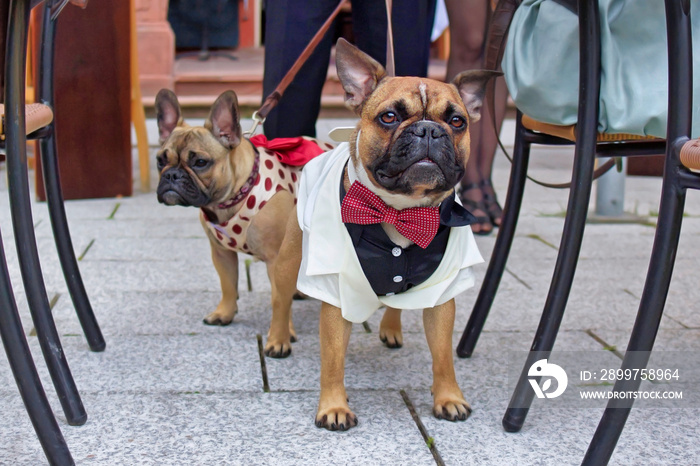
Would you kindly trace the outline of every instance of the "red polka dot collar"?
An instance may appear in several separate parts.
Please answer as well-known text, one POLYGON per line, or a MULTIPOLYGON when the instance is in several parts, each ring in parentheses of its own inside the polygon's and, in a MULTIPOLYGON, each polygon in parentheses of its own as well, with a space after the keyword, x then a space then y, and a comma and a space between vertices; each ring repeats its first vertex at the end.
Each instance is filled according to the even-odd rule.
POLYGON ((218 204, 218 209, 227 209, 232 207, 243 201, 250 192, 254 185, 259 172, 260 160, 259 152, 255 146, 253 146, 255 151, 255 158, 252 170, 248 178, 235 196, 223 203, 218 204))

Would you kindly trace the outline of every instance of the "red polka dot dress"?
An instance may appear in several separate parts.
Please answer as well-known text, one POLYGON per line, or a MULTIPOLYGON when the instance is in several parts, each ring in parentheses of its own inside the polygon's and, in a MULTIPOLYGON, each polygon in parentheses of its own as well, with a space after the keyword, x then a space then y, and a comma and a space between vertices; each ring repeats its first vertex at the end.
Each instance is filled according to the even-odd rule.
MULTIPOLYGON (((281 162, 276 153, 263 147, 258 147, 259 157, 259 171, 253 187, 247 197, 241 201, 242 208, 229 220, 220 224, 215 224, 206 220, 204 213, 200 211, 203 222, 224 247, 237 252, 241 252, 255 256, 248 246, 247 241, 247 232, 251 221, 254 217, 277 192, 284 190, 292 194, 296 205, 298 183, 302 166, 289 165, 281 162)), ((325 149, 327 145, 309 138, 320 147, 325 149)))

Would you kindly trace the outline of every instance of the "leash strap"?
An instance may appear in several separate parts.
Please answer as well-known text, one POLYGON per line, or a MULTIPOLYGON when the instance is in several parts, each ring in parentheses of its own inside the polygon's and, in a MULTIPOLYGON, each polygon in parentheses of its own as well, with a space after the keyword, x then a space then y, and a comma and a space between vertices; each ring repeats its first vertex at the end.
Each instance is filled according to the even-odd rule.
POLYGON ((395 76, 395 66, 394 49, 393 38, 392 15, 392 0, 385 0, 387 19, 387 34, 386 67, 387 76, 391 77, 395 76))
MULTIPOLYGON (((490 70, 497 70, 503 57, 508 31, 515 11, 522 0, 499 0, 492 14, 488 29, 485 49, 484 68, 490 70)), ((512 158, 502 143, 496 127, 495 100, 495 79, 489 82, 487 86, 486 97, 490 112, 493 126, 499 146, 509 161, 513 163, 512 158)), ((614 157, 593 171, 593 180, 598 178, 615 166, 617 161, 614 157)), ((571 187, 571 182, 561 183, 549 183, 537 180, 529 175, 526 175, 529 180, 541 186, 558 189, 566 189, 571 187)))
MULTIPOLYGON (((250 130, 244 132, 244 136, 249 137, 254 134, 258 126, 264 122, 268 114, 278 103, 286 89, 296 76, 298 72, 308 58, 313 52, 328 30, 344 5, 349 0, 341 0, 335 9, 314 36, 278 85, 275 89, 264 101, 261 107, 252 114, 253 124, 250 130)), ((394 53, 393 36, 391 16, 392 4, 392 0, 385 0, 387 15, 387 64, 386 71, 389 76, 395 76, 394 53)))

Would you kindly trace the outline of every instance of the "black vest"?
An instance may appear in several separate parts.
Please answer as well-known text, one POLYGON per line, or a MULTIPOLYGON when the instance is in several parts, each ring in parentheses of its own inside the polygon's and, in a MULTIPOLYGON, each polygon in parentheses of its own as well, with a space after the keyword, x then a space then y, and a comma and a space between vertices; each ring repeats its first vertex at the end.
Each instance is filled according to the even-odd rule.
MULTIPOLYGON (((403 292, 422 283, 434 273, 441 261, 447 246, 450 228, 466 226, 475 221, 475 217, 456 201, 454 192, 439 205, 440 223, 436 236, 424 250, 414 243, 406 248, 402 248, 393 243, 383 229, 380 224, 364 225, 345 223, 363 272, 377 296, 390 295, 403 292)), ((346 194, 341 179, 340 190, 340 203, 346 194)))

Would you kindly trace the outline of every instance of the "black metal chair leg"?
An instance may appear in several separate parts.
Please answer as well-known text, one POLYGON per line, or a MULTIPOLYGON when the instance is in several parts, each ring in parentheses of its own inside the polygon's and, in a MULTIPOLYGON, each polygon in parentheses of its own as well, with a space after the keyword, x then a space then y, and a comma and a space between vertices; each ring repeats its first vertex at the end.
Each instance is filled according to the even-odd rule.
POLYGON ((528 357, 502 422, 506 432, 516 432, 521 429, 535 393, 528 382, 528 371, 533 363, 548 356, 553 347, 564 313, 574 276, 584 231, 591 188, 594 154, 592 149, 587 153, 577 154, 574 161, 573 180, 566 220, 552 281, 539 325, 528 357))
POLYGON ((24 336, 24 331, 19 317, 7 268, 3 246, 0 241, 0 333, 7 357, 25 406, 48 461, 52 464, 73 464, 73 459, 47 399, 33 361, 28 344, 24 336))
MULTIPOLYGON (((657 334, 669 288, 679 241, 686 195, 686 187, 700 189, 696 175, 691 175, 680 165, 680 150, 691 134, 692 110, 692 45, 690 15, 690 3, 677 0, 666 0, 666 15, 669 58, 669 91, 667 143, 662 190, 656 232, 646 279, 639 308, 622 365, 622 369, 642 369, 646 367, 657 334)), ((609 462, 632 408, 634 399, 611 398, 590 443, 582 464, 588 466, 604 465, 609 462)), ((638 391, 641 379, 633 378, 630 380, 618 380, 613 388, 615 392, 638 391)))
MULTIPOLYGON (((43 177, 48 207, 55 241, 63 273, 78 317, 89 346, 92 351, 104 351, 106 344, 96 319, 84 286, 73 248, 64 206, 56 149, 54 126, 52 124, 50 134, 40 140, 40 147, 43 177)), ((53 2, 47 0, 44 14, 42 32, 42 45, 40 61, 41 65, 38 82, 38 101, 54 108, 53 69, 55 26, 55 20, 51 19, 50 9, 53 2)))
POLYGON ((581 57, 579 107, 575 152, 571 187, 562 237, 552 280, 539 325, 528 357, 502 421, 504 429, 509 432, 516 432, 521 429, 535 394, 528 381, 528 370, 535 361, 548 357, 553 347, 563 316, 573 280, 584 231, 591 190, 593 169, 595 160, 600 80, 600 21, 595 0, 579 1, 580 41, 589 45, 581 50, 581 57))
MULTIPOLYGON (((663 195, 656 235, 646 281, 637 316, 622 365, 622 369, 645 369, 656 337, 669 287, 680 233, 685 196, 685 192, 676 186, 668 186, 663 195)), ((610 459, 630 413, 634 400, 630 399, 611 399, 608 404, 590 443, 582 464, 594 466, 607 464, 610 459)), ((617 380, 613 391, 620 392, 638 391, 642 379, 633 378, 632 380, 617 380)))
POLYGON ((24 88, 27 33, 30 5, 29 0, 13 0, 11 3, 5 71, 6 81, 5 93, 6 151, 12 220, 20 267, 30 309, 44 357, 69 425, 81 425, 86 422, 87 416, 66 360, 51 312, 41 271, 34 232, 29 193, 25 132, 26 128, 24 108, 25 102, 25 92, 24 88))
POLYGON ((490 310, 504 272, 516 229, 520 211, 525 185, 531 145, 525 136, 526 131, 521 122, 521 115, 518 111, 513 156, 513 161, 505 204, 503 218, 489 264, 478 296, 469 319, 456 350, 458 356, 462 358, 471 357, 490 310))

